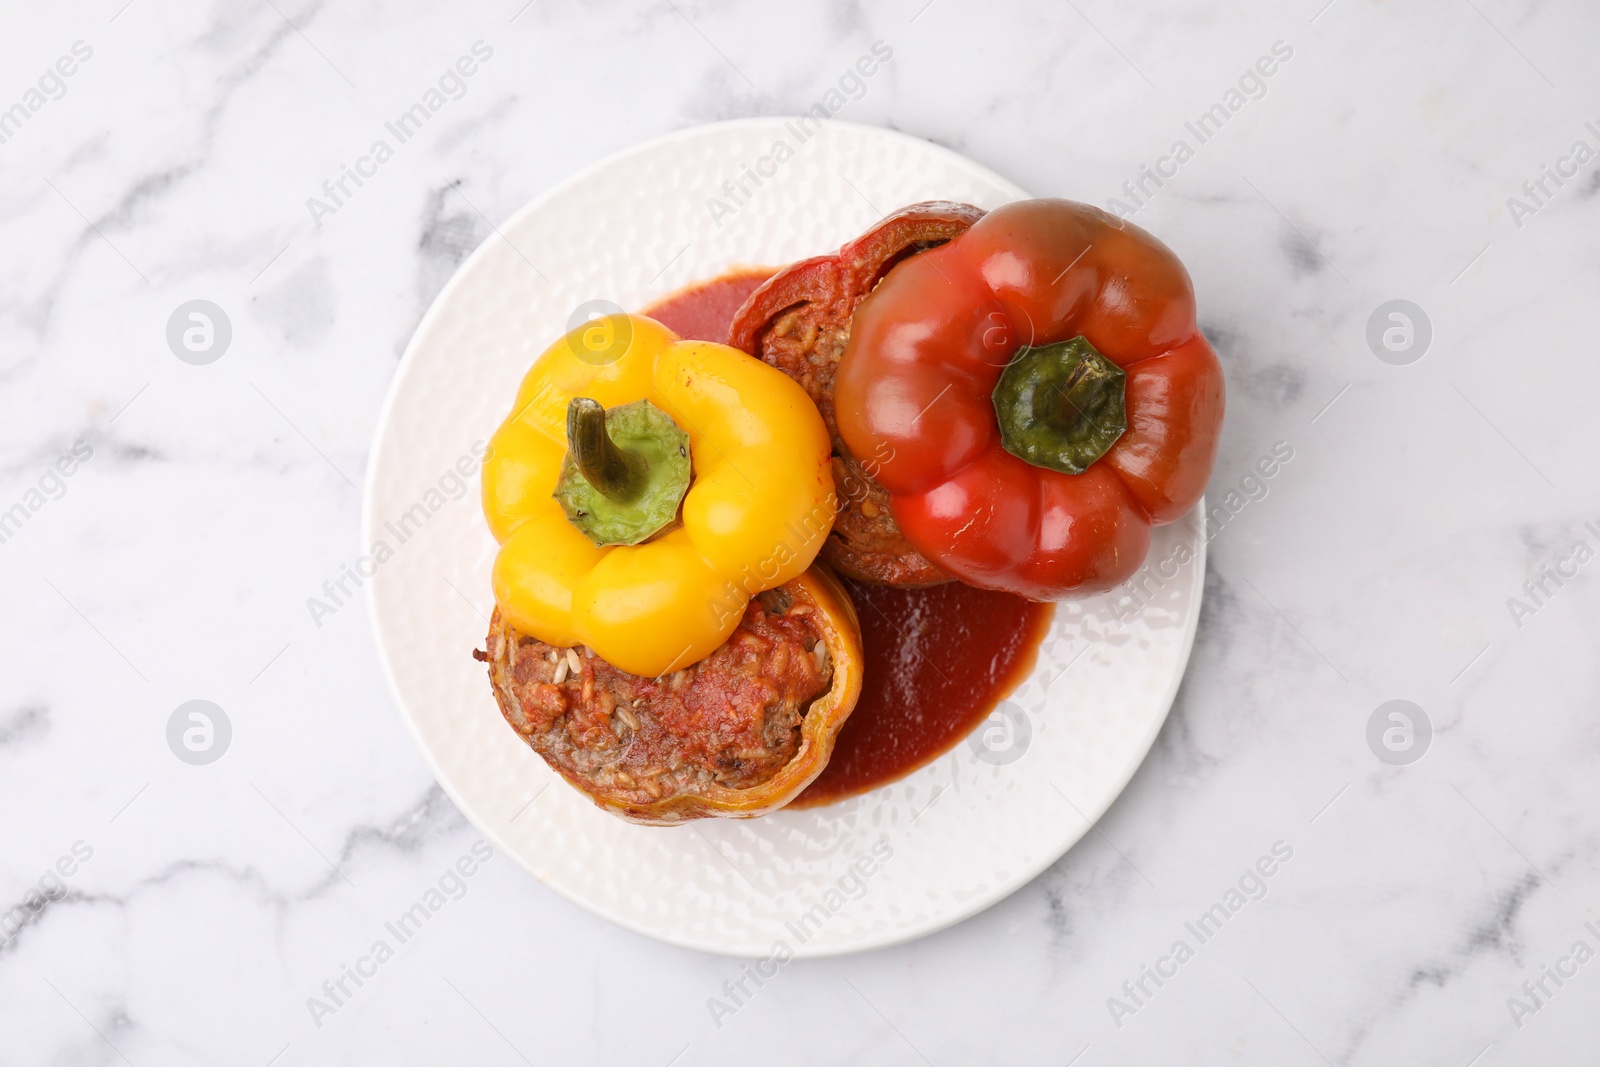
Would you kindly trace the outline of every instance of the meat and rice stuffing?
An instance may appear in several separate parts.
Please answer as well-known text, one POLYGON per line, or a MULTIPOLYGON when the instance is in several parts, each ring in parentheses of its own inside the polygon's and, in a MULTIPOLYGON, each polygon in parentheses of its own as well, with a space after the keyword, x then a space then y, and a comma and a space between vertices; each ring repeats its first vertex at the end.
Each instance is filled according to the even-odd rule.
POLYGON ((660 678, 639 677, 619 670, 585 648, 559 648, 515 632, 495 611, 485 651, 473 654, 489 664, 493 689, 506 720, 559 774, 605 805, 637 809, 676 795, 704 796, 755 787, 772 780, 802 748, 802 723, 813 701, 830 690, 834 666, 813 606, 779 587, 750 601, 733 636, 706 659, 660 678))

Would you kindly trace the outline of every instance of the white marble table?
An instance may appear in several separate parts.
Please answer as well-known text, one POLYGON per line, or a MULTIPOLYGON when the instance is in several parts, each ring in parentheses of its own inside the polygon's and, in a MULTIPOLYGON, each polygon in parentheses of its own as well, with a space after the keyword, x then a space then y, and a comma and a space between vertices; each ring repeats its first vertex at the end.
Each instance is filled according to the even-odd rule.
POLYGON ((1593 357, 1600 215, 1600 15, 1580 3, 1200 3, 1143 15, 1124 4, 792 4, 487 2, 390 4, 107 0, 17 9, 0 39, 0 389, 0 636, 0 1064, 582 1063, 1574 1064, 1600 1061, 1600 675, 1594 666, 1600 583, 1600 363, 1593 357), (790 966, 720 1021, 707 1005, 743 976, 740 962, 666 947, 612 927, 543 888, 502 857, 473 858, 474 832, 434 785, 381 680, 363 604, 311 613, 358 555, 359 486, 380 401, 417 319, 462 258, 527 199, 608 152, 696 122, 812 108, 881 40, 893 55, 860 91, 846 78, 835 117, 897 128, 954 147, 1039 193, 1123 205, 1185 258, 1229 380, 1229 419, 1210 498, 1233 507, 1213 528, 1206 608, 1187 680, 1153 754, 1096 831, 1030 886, 966 924, 898 949, 790 966), (213 701, 232 726, 224 758, 190 766, 168 748, 168 719, 187 700, 213 701), (166 336, 175 310, 195 299, 220 307, 232 330, 225 352, 216 335, 178 359, 166 336), (1368 745, 1368 720, 1388 700, 1412 701, 1414 729, 1368 745), (401 945, 383 926, 443 883, 443 905, 401 945), (1203 940, 1189 926, 1243 885, 1236 910, 1203 940), (439 105, 400 137, 388 128, 417 103, 439 105))

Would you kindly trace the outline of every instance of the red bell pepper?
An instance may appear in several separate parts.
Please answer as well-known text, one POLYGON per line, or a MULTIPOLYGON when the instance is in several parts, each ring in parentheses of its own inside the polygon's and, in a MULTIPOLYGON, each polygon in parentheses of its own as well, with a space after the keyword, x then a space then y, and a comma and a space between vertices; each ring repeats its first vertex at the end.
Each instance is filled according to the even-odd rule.
POLYGON ((1199 500, 1214 464, 1225 405, 1221 366, 1196 324, 1193 285, 1175 254, 1146 232, 1095 208, 1065 200, 1030 200, 993 210, 949 243, 904 260, 856 307, 849 341, 834 382, 835 416, 843 440, 856 455, 887 456, 874 471, 901 532, 916 550, 965 582, 1044 600, 1105 590, 1132 576, 1147 554, 1151 526, 1178 520, 1199 500))

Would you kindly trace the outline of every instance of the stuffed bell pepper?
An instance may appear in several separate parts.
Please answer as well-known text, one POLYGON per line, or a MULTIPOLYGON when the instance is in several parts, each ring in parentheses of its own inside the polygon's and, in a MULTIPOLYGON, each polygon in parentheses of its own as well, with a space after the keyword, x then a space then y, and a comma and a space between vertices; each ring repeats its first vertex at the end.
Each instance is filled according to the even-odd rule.
POLYGON ((1049 199, 1016 202, 991 212, 950 242, 900 263, 856 309, 848 346, 836 373, 834 404, 839 434, 855 455, 884 455, 874 472, 901 532, 918 551, 967 583, 1045 600, 1106 590, 1132 576, 1147 555, 1151 526, 1178 520, 1198 501, 1212 470, 1223 418, 1224 388, 1220 363, 1196 324, 1194 293, 1188 274, 1173 253, 1147 232, 1085 204, 1049 199))
POLYGON ((1028 200, 990 211, 940 202, 913 205, 889 216, 836 254, 793 265, 755 291, 735 318, 729 341, 800 380, 829 421, 841 515, 823 555, 850 576, 900 587, 954 579, 1046 601, 1107 590, 1133 575, 1146 556, 1152 526, 1176 521, 1199 500, 1214 464, 1225 404, 1221 366, 1196 324, 1193 285, 1174 254, 1147 232, 1090 206, 1063 200, 1028 200))
POLYGON ((641 823, 664 824, 711 816, 749 817, 781 807, 820 773, 860 690, 860 632, 848 596, 824 566, 812 564, 835 516, 827 431, 814 404, 790 378, 728 346, 680 339, 650 318, 614 315, 573 332, 546 351, 523 379, 511 413, 492 438, 483 471, 484 514, 500 548, 492 571, 496 606, 485 651, 495 696, 507 721, 556 771, 610 812, 641 823))

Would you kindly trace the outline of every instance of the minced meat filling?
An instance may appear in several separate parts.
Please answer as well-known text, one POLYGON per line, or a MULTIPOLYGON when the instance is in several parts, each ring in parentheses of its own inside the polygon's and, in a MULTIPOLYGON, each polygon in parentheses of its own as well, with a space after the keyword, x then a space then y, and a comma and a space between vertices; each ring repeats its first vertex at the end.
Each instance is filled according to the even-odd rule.
POLYGON ((626 674, 584 648, 557 648, 511 630, 495 613, 486 650, 501 707, 509 723, 557 770, 597 793, 631 801, 648 801, 679 793, 700 793, 713 784, 741 790, 768 781, 793 758, 800 745, 800 726, 809 704, 831 686, 832 665, 808 604, 795 602, 781 589, 751 601, 731 638, 703 661, 657 679, 626 674))

